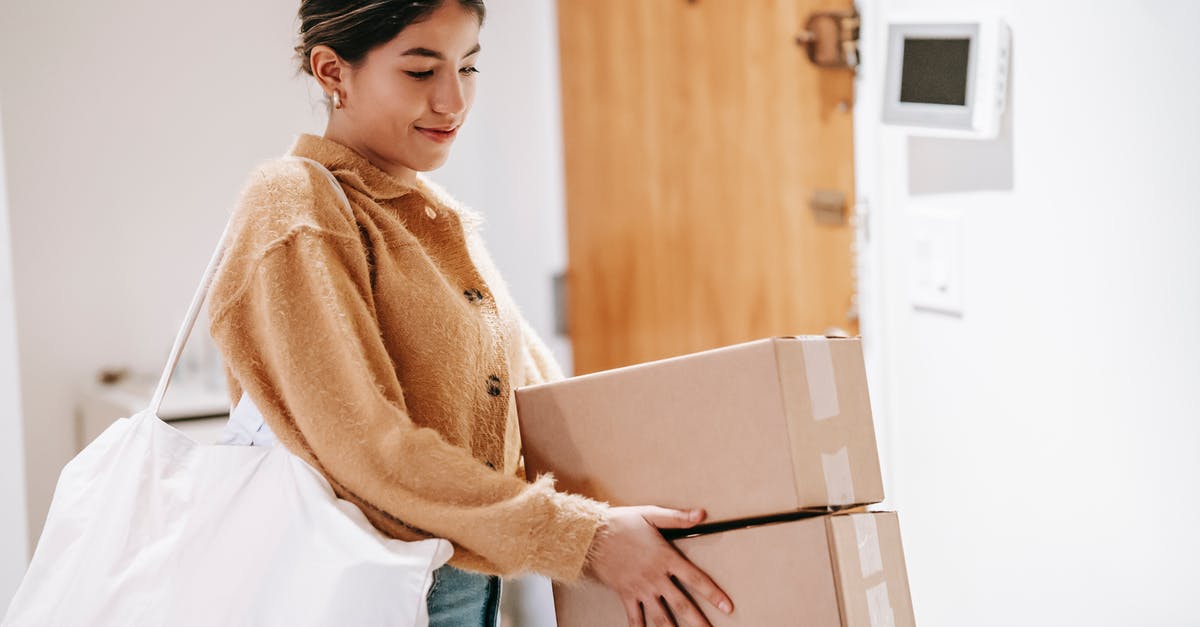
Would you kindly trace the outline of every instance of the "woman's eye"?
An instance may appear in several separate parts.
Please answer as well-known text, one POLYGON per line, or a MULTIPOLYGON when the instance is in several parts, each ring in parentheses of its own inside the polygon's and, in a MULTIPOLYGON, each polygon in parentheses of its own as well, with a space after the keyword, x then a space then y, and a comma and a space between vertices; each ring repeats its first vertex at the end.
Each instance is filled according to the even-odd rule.
MULTIPOLYGON (((417 80, 423 80, 432 77, 434 74, 434 70, 429 70, 425 71, 405 71, 406 74, 417 80)), ((479 73, 479 70, 474 66, 469 66, 461 69, 460 73, 466 76, 479 73)))

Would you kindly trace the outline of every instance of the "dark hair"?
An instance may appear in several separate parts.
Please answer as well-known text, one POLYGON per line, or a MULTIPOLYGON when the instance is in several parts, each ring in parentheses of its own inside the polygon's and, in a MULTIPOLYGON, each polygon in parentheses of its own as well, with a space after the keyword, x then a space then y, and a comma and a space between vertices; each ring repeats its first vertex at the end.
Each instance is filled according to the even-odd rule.
MULTIPOLYGON (((391 40, 406 27, 426 19, 448 0, 302 0, 298 15, 300 22, 299 44, 294 48, 300 64, 300 71, 313 75, 310 58, 312 49, 319 45, 329 46, 343 59, 352 65, 358 65, 370 50, 391 40)), ((462 7, 474 13, 482 24, 486 15, 484 0, 449 0, 458 2, 462 7)))

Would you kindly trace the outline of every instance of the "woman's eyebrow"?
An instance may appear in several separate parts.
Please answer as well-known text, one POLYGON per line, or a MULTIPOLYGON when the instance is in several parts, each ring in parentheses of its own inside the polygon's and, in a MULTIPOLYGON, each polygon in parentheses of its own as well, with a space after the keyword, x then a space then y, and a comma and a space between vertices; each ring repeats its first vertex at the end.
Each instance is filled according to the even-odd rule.
MULTIPOLYGON (((416 56, 432 58, 439 60, 445 60, 444 55, 440 52, 430 49, 422 47, 415 47, 404 52, 401 56, 416 56)), ((481 46, 477 44, 463 56, 464 59, 481 51, 481 46)))

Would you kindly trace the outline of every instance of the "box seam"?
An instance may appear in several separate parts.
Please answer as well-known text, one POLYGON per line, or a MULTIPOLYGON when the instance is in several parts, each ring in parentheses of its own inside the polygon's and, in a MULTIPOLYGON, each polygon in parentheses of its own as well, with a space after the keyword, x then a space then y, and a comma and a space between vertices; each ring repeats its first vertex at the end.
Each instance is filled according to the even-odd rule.
POLYGON ((834 582, 834 586, 841 627, 849 627, 846 606, 846 591, 844 590, 842 574, 840 566, 839 555, 837 550, 834 526, 835 515, 830 515, 825 522, 827 544, 828 544, 834 582))

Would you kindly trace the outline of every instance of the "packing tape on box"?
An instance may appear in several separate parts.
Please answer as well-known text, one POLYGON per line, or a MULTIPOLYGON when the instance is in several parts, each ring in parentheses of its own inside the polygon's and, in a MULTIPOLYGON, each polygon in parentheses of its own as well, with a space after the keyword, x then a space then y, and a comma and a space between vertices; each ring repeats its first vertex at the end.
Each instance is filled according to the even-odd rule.
POLYGON ((812 413, 814 420, 822 420, 840 415, 837 386, 829 341, 824 338, 806 338, 801 341, 812 413))
POLYGON ((895 627, 895 620, 888 593, 887 582, 884 581, 866 590, 866 596, 869 618, 871 627, 895 627))
POLYGON ((848 448, 844 446, 833 454, 822 453, 821 458, 828 505, 844 505, 856 503, 848 448))
POLYGON ((873 514, 852 514, 851 518, 854 526, 862 577, 865 579, 883 570, 882 558, 876 518, 873 514))

